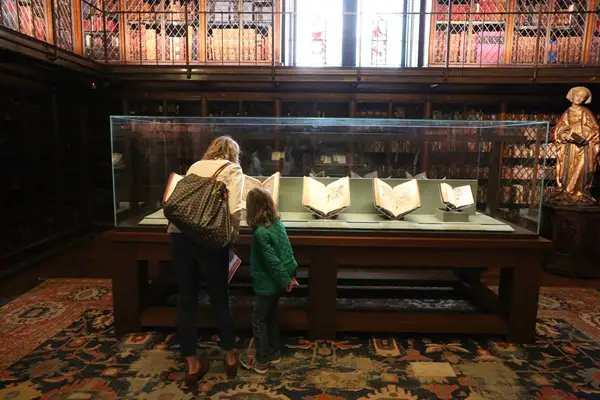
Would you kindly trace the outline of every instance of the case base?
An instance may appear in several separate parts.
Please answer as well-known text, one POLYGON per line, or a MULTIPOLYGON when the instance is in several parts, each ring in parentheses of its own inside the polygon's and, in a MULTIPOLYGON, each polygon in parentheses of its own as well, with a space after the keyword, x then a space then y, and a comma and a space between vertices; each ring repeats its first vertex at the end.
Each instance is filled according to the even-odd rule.
POLYGON ((436 218, 444 222, 469 222, 469 213, 462 211, 449 211, 438 207, 435 211, 436 218))

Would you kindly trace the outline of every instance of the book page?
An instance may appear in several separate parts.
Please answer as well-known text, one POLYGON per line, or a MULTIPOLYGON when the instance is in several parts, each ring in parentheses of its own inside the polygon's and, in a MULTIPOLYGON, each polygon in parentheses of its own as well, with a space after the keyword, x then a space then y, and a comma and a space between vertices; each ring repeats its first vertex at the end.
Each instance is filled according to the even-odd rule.
POLYGON ((454 199, 453 204, 458 208, 463 208, 474 204, 475 203, 471 187, 468 185, 457 187, 453 189, 453 195, 454 199))
POLYGON ((312 178, 304 176, 303 181, 303 196, 302 203, 304 207, 311 208, 325 214, 326 212, 327 190, 325 185, 312 178))
POLYGON ((454 194, 451 186, 446 183, 441 183, 440 186, 440 192, 442 201, 445 205, 449 205, 454 206, 454 194))
POLYGON ((393 190, 393 208, 390 209, 396 217, 404 215, 413 211, 421 207, 421 203, 419 189, 417 179, 412 179, 412 180, 396 186, 393 190))
POLYGON ((278 205, 279 193, 280 176, 280 172, 277 172, 268 178, 262 183, 262 187, 270 193, 273 199, 276 206, 278 205))
POLYGON ((243 207, 246 208, 246 200, 248 192, 253 189, 257 187, 261 187, 262 185, 261 183, 258 179, 245 175, 244 176, 242 194, 243 207))
POLYGON ((392 214, 394 213, 393 190, 391 186, 381 180, 377 178, 373 178, 373 182, 375 202, 375 206, 384 210, 392 214))
POLYGON ((348 177, 344 177, 327 185, 326 192, 326 212, 327 214, 333 211, 339 210, 348 207, 350 204, 350 192, 349 179, 348 177))
POLYGON ((185 177, 183 176, 172 172, 169 178, 165 192, 163 196, 163 204, 166 203, 169 198, 173 192, 178 182, 182 180, 185 177))

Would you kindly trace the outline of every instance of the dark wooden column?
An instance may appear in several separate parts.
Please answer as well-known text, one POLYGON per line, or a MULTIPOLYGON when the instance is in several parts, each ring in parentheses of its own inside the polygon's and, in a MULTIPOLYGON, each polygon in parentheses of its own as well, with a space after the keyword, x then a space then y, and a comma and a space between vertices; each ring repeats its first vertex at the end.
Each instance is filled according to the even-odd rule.
POLYGON ((310 254, 308 307, 309 337, 312 340, 327 339, 329 340, 335 338, 336 326, 337 272, 337 265, 334 257, 330 254, 331 250, 326 248, 313 248, 310 254))
POLYGON ((344 0, 343 5, 343 10, 344 14, 343 19, 342 53, 342 66, 347 67, 357 66, 356 48, 357 28, 357 0, 344 0))
POLYGON ((136 333, 141 331, 141 325, 140 320, 143 309, 144 288, 147 286, 147 266, 139 265, 137 248, 136 244, 130 243, 109 243, 104 243, 107 247, 108 252, 110 259, 110 263, 113 297, 115 328, 115 335, 120 336, 130 333, 136 333))

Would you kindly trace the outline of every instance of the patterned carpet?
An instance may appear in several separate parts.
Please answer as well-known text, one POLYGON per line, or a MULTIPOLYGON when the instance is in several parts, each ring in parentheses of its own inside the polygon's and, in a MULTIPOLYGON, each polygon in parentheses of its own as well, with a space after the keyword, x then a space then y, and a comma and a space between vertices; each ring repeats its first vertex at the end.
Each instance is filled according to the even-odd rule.
MULTIPOLYGON (((542 292, 538 330, 538 343, 534 346, 515 346, 498 340, 457 337, 429 337, 347 338, 341 341, 312 342, 297 338, 286 338, 282 362, 265 377, 242 371, 235 380, 227 381, 219 363, 213 363, 213 369, 200 386, 202 393, 196 398, 222 400, 283 400, 287 399, 328 400, 362 399, 371 400, 470 399, 536 399, 541 400, 600 399, 600 292, 590 289, 545 288, 542 292)), ((194 397, 181 391, 182 364, 177 357, 177 347, 171 335, 155 333, 133 335, 119 341, 112 335, 111 297, 109 281, 104 280, 50 280, 0 309, 0 399, 104 400, 121 399, 190 399, 194 397)), ((216 359, 220 359, 219 349, 209 339, 199 344, 216 359)), ((240 348, 248 347, 249 339, 241 338, 240 348)))

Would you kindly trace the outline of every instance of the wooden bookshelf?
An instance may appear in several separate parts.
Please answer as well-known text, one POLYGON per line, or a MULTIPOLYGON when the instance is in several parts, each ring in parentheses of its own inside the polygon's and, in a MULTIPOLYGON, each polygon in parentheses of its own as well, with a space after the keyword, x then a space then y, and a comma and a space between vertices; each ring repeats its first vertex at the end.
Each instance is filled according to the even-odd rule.
POLYGON ((586 63, 598 53, 594 38, 597 16, 594 11, 598 6, 591 0, 450 0, 436 0, 431 18, 429 59, 432 66, 498 66, 507 64, 518 65, 574 65, 586 63), (591 48, 593 55, 587 56, 591 48))
POLYGON ((500 65, 504 63, 506 48, 507 28, 509 20, 509 0, 434 0, 431 18, 430 46, 429 59, 431 65, 478 65, 489 66, 500 65))
POLYGON ((52 43, 53 36, 51 20, 50 16, 52 12, 50 7, 50 3, 43 0, 2 0, 2 12, 0 15, 0 26, 8 28, 41 41, 52 43))
MULTIPOLYGON (((226 65, 251 64, 249 65, 272 64, 274 60, 279 60, 279 41, 274 39, 280 32, 279 4, 277 0, 260 1, 256 0, 229 0, 225 1, 211 0, 118 0, 118 5, 107 12, 107 36, 109 61, 117 61, 130 64, 195 64, 200 63, 226 65), (117 58, 117 52, 112 49, 113 45, 122 47, 117 58), (111 41, 113 37, 119 37, 121 42, 111 41)), ((103 53, 95 50, 94 55, 103 53)))

